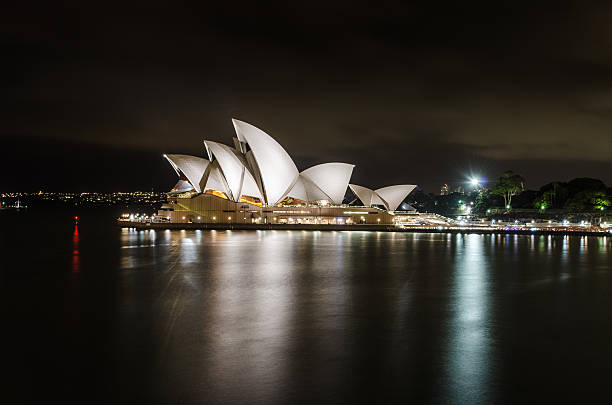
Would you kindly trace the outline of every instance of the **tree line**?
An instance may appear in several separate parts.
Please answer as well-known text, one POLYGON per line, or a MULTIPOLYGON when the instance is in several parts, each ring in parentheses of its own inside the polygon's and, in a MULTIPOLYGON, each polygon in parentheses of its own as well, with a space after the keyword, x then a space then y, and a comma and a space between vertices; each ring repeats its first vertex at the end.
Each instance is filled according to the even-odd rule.
POLYGON ((510 213, 514 210, 532 210, 543 214, 551 212, 563 213, 606 212, 612 208, 612 187, 608 187, 602 180, 591 178, 576 178, 566 182, 560 181, 554 181, 544 185, 537 190, 524 189, 526 182, 524 177, 512 171, 506 171, 500 175, 496 181, 486 186, 477 186, 472 190, 465 193, 456 192, 446 195, 427 194, 420 190, 416 190, 408 198, 406 202, 422 212, 434 212, 443 215, 460 215, 468 212, 472 215, 486 216, 492 213, 510 213))

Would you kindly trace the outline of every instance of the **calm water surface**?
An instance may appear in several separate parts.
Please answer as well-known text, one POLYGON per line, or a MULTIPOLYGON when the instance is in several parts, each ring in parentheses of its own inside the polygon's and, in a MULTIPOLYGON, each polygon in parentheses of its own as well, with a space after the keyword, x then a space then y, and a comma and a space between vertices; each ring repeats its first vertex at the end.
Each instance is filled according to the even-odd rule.
POLYGON ((473 403, 598 402, 609 395, 612 353, 612 238, 580 237, 421 234, 369 232, 246 231, 124 231, 112 225, 113 212, 84 210, 77 230, 71 221, 72 212, 0 215, 1 231, 4 369, 10 371, 3 391, 26 402, 38 398, 57 399, 64 402, 225 404, 330 403, 473 403))

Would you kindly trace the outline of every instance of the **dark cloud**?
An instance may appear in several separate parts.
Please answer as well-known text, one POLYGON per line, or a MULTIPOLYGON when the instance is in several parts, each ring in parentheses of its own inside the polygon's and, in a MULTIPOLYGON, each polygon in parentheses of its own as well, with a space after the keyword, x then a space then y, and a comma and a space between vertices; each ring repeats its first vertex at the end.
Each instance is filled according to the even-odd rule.
MULTIPOLYGON (((312 163, 335 160, 357 163, 353 180, 374 186, 395 182, 416 182, 433 191, 441 183, 460 181, 472 171, 491 177, 508 168, 523 173, 533 186, 564 176, 596 176, 611 184, 612 69, 612 5, 606 2, 513 2, 407 3, 402 2, 290 3, 259 2, 197 7, 155 5, 152 1, 141 5, 94 5, 79 3, 12 3, 3 13, 0 34, 6 62, 2 67, 3 92, 0 101, 0 136, 13 145, 11 162, 30 162, 21 173, 18 186, 39 188, 41 165, 32 156, 44 157, 51 144, 110 154, 108 161, 123 169, 120 184, 128 188, 141 187, 168 188, 167 178, 156 174, 169 168, 157 158, 163 152, 202 153, 202 138, 231 142, 233 116, 254 123, 277 138, 303 168, 312 163), (125 163, 137 158, 141 164, 125 163)), ((105 174, 114 169, 79 159, 67 176, 63 162, 71 157, 63 147, 54 147, 55 159, 45 159, 44 173, 51 173, 48 185, 64 190, 66 184, 81 184, 79 170, 90 173, 91 188, 111 186, 105 174)), ((0 177, 2 187, 13 184, 11 168, 4 164, 0 177)))

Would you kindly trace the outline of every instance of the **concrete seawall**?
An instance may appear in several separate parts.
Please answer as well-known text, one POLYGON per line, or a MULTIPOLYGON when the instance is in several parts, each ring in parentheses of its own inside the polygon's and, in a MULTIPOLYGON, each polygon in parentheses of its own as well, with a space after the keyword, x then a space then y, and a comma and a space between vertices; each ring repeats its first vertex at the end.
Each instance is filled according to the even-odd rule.
POLYGON ((232 230, 283 230, 338 231, 354 230, 367 231, 393 231, 397 229, 393 226, 385 225, 327 225, 305 224, 235 224, 213 223, 148 223, 140 222, 118 221, 118 225, 124 228, 149 229, 163 229, 180 230, 185 229, 232 230))
POLYGON ((540 229, 536 230, 526 229, 480 228, 449 228, 427 227, 401 228, 390 225, 370 225, 366 224, 356 225, 325 225, 303 224, 234 224, 212 223, 153 223, 122 221, 117 221, 117 225, 123 228, 133 228, 141 230, 151 229, 156 230, 229 230, 295 230, 318 231, 373 231, 396 232, 465 234, 499 234, 522 235, 563 235, 586 236, 612 236, 611 232, 587 230, 552 230, 540 229))

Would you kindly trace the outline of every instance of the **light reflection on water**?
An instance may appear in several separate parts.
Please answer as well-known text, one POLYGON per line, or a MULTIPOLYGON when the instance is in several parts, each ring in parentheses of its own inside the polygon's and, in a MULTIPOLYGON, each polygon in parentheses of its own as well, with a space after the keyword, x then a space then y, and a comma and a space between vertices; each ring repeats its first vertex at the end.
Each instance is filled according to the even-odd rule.
POLYGON ((449 334, 446 365, 448 397, 460 403, 469 403, 476 399, 487 402, 492 401, 487 396, 487 391, 482 389, 489 385, 490 350, 490 333, 491 323, 489 310, 490 292, 488 285, 488 279, 491 269, 488 261, 489 257, 484 251, 487 245, 486 241, 490 236, 471 234, 465 235, 457 234, 456 241, 455 263, 453 279, 452 298, 450 303, 451 319, 449 326, 449 334))
MULTIPOLYGON (((254 380, 266 387, 280 386, 282 380, 286 373, 287 350, 291 341, 292 291, 292 274, 285 271, 285 264, 291 260, 292 247, 282 243, 283 237, 277 234, 250 233, 247 241, 232 234, 218 235, 224 237, 217 260, 218 268, 215 272, 215 280, 218 292, 210 302, 213 312, 210 320, 215 326, 210 335, 210 344, 216 348, 207 359, 206 366, 229 395, 240 392, 241 385, 250 380, 254 380)), ((266 394, 273 397, 273 389, 266 394)))
POLYGON ((75 224, 74 228, 72 244, 73 253, 72 262, 72 272, 76 274, 80 272, 80 268, 79 247, 79 240, 78 225, 75 224))
POLYGON ((514 326, 516 314, 546 318, 546 322, 567 308, 564 301, 582 297, 580 288, 593 285, 593 269, 607 269, 596 277, 607 280, 600 290, 609 288, 610 240, 551 236, 416 234, 374 232, 228 231, 121 232, 120 267, 131 281, 122 286, 124 297, 151 322, 150 335, 158 362, 153 372, 160 398, 190 402, 231 403, 263 403, 286 402, 305 397, 312 401, 325 401, 332 392, 335 399, 399 401, 418 398, 453 403, 489 403, 518 393, 503 392, 504 381, 520 377, 504 367, 514 347, 504 332, 519 327, 538 334, 541 318, 514 326), (583 286, 571 283, 573 279, 582 279, 583 286))

